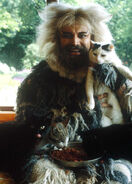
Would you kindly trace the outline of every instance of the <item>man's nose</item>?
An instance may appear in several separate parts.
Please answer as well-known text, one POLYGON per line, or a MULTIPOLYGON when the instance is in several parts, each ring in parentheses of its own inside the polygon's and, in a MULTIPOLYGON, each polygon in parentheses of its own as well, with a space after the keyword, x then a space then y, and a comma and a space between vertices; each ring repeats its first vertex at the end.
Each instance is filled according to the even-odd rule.
POLYGON ((72 45, 76 46, 79 45, 80 45, 80 39, 75 35, 72 39, 72 45))

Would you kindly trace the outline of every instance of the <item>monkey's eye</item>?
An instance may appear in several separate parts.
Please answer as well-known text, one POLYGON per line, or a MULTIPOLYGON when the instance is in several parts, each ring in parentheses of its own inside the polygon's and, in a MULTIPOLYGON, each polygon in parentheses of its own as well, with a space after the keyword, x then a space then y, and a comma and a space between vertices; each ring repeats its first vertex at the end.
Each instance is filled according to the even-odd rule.
POLYGON ((107 55, 101 54, 102 57, 105 57, 107 55))

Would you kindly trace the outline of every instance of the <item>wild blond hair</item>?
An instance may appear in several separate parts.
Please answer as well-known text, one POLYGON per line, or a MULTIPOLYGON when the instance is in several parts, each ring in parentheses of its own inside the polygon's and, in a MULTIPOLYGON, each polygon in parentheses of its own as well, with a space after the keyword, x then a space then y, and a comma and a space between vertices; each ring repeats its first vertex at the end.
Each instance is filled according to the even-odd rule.
POLYGON ((65 26, 69 26, 75 24, 75 22, 82 25, 87 25, 88 29, 92 36, 93 34, 94 41, 102 42, 103 41, 111 41, 112 37, 108 27, 106 23, 110 20, 111 16, 101 5, 92 3, 88 3, 88 5, 84 7, 74 7, 70 5, 66 4, 58 3, 60 4, 54 3, 49 4, 51 5, 46 6, 44 10, 40 13, 40 16, 42 20, 42 22, 38 28, 38 36, 37 41, 41 55, 48 61, 55 63, 58 59, 59 54, 58 37, 60 30, 65 26))

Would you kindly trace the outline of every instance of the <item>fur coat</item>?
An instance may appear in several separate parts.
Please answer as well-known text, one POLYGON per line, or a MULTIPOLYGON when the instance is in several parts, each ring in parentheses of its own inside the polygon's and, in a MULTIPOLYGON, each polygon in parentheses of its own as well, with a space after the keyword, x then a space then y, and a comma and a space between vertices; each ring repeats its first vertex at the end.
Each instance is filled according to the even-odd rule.
MULTIPOLYGON (((20 155, 17 164, 13 166, 17 169, 19 167, 19 174, 16 174, 12 168, 11 172, 18 183, 31 184, 47 184, 51 183, 56 184, 62 183, 71 184, 79 184, 84 183, 88 184, 101 183, 119 183, 126 184, 132 181, 132 168, 131 163, 119 155, 118 159, 115 160, 112 154, 113 146, 111 145, 117 146, 119 142, 118 140, 117 145, 111 144, 114 140, 107 139, 109 142, 111 152, 106 153, 106 147, 107 141, 105 142, 98 132, 98 135, 95 130, 105 130, 101 128, 102 108, 96 96, 95 99, 96 103, 94 111, 88 111, 86 107, 85 78, 83 78, 79 83, 74 80, 69 80, 68 78, 60 77, 58 72, 53 72, 46 62, 44 60, 38 64, 22 83, 18 90, 17 101, 16 121, 19 127, 19 123, 22 122, 27 130, 27 133, 21 126, 15 131, 19 131, 23 133, 18 139, 23 140, 22 135, 24 136, 24 141, 19 143, 23 145, 27 142, 27 138, 29 143, 26 147, 22 146, 21 153, 28 152, 27 157, 20 155), (88 166, 84 168, 78 168, 74 169, 68 168, 64 168, 54 163, 49 154, 51 149, 56 146, 59 147, 65 144, 68 137, 68 141, 76 141, 83 142, 86 151, 90 150, 89 154, 98 153, 100 152, 104 157, 100 160, 92 164, 88 164, 88 166), (40 139, 29 139, 30 134, 33 136, 40 136, 40 139), (59 124, 62 128, 61 132, 56 128, 59 124), (93 136, 91 139, 91 131, 93 131, 93 136), (32 147, 30 144, 32 142, 32 147)), ((110 65, 104 65, 97 68, 96 76, 114 91, 117 91, 124 82, 127 80, 120 76, 117 70, 110 65)), ((130 110, 124 110, 124 105, 122 111, 126 115, 124 119, 131 120, 131 114, 130 110)), ((109 136, 112 138, 113 126, 109 136)), ((100 133, 105 136, 104 137, 105 140, 107 134, 100 133)), ((115 135, 117 135, 118 129, 116 129, 115 135)), ((15 155, 18 148, 12 148, 16 150, 15 155)), ((123 133, 118 135, 123 136, 123 133)), ((18 135, 14 138, 17 139, 18 135)), ((120 99, 120 96, 116 97, 120 99)))

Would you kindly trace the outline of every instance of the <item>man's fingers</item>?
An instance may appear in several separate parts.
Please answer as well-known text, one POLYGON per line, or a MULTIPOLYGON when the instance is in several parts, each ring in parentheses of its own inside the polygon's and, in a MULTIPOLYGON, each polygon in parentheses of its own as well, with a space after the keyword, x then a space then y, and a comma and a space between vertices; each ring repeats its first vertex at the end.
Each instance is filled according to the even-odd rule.
POLYGON ((100 100, 104 98, 107 98, 108 97, 108 93, 103 93, 105 94, 98 95, 98 100, 100 100))
POLYGON ((105 107, 103 108, 107 107, 112 108, 112 105, 109 104, 104 102, 105 103, 101 103, 101 107, 105 107))
MULTIPOLYGON (((101 104, 101 100, 103 100, 103 99, 108 97, 108 93, 103 93, 105 94, 98 95, 98 100, 100 101, 101 105, 102 108, 106 108, 107 107, 112 108, 112 105, 111 105, 106 102, 102 102, 101 104)), ((106 99, 105 101, 107 101, 106 99)))

